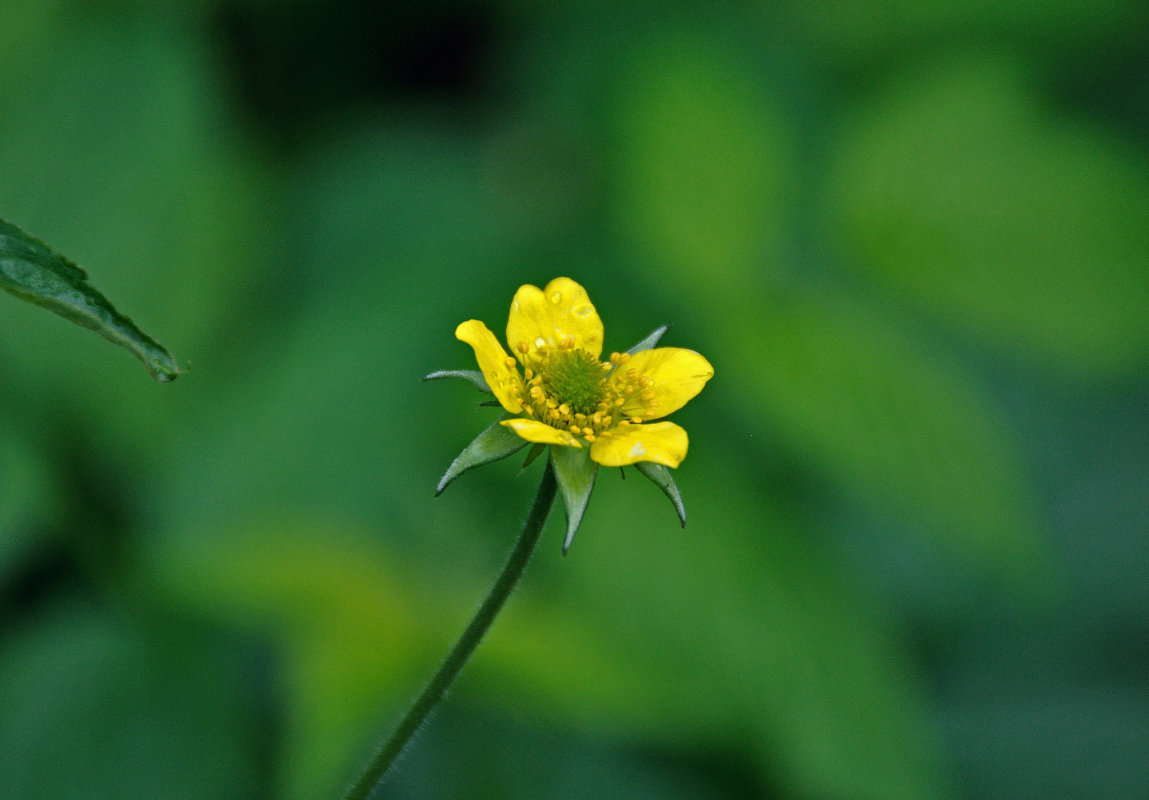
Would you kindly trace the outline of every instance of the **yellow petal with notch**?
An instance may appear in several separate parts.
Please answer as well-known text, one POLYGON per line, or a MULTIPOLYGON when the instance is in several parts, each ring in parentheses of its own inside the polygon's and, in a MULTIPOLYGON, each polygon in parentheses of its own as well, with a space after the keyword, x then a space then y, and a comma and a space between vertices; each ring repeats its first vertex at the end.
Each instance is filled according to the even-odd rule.
POLYGON ((596 358, 600 357, 603 346, 603 324, 585 289, 570 278, 561 277, 550 281, 544 289, 528 284, 519 288, 512 301, 507 327, 507 343, 516 357, 524 362, 523 344, 531 354, 541 346, 551 348, 560 346, 564 339, 573 339, 574 347, 589 352, 596 358))

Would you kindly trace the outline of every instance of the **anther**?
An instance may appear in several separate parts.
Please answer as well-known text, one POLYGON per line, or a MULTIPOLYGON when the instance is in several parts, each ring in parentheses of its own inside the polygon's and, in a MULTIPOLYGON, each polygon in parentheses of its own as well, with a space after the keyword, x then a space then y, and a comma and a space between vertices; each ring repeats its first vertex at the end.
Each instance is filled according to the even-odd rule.
POLYGON ((519 341, 516 346, 517 350, 525 356, 529 351, 529 344, 525 341, 519 341))

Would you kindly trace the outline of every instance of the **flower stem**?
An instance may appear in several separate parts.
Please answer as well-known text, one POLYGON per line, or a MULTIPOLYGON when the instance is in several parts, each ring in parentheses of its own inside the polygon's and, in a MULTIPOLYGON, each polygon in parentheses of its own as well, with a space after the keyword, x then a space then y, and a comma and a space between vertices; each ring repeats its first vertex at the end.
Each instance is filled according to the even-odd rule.
POLYGON ((343 795, 343 800, 366 800, 383 779, 400 754, 440 700, 475 650, 521 577, 537 543, 556 494, 556 480, 549 459, 528 517, 517 542, 495 583, 437 672, 389 736, 381 745, 361 774, 343 795))

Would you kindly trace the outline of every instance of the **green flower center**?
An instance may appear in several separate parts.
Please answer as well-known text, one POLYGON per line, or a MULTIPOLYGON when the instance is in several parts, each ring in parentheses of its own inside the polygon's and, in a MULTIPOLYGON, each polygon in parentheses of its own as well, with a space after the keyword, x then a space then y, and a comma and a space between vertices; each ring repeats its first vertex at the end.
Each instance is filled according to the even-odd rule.
POLYGON ((559 350, 551 355, 545 368, 540 371, 540 384, 547 394, 561 405, 566 404, 574 414, 592 415, 606 394, 606 377, 604 367, 595 357, 583 350, 559 350))
POLYGON ((641 423, 641 417, 625 417, 623 407, 637 398, 649 409, 657 405, 650 388, 653 382, 633 369, 625 369, 621 375, 612 371, 629 361, 629 354, 613 353, 608 362, 600 362, 593 354, 574 346, 574 339, 567 339, 557 347, 540 346, 532 350, 524 343, 519 344, 519 352, 524 355, 525 377, 525 397, 517 393, 526 416, 571 433, 589 442, 613 427, 641 423))

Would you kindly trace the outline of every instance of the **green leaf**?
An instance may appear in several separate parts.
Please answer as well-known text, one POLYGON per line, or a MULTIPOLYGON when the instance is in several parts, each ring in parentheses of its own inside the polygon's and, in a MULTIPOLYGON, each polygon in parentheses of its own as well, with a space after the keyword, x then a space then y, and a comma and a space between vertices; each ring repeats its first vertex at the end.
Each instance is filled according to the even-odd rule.
POLYGON ((757 75, 712 38, 692 27, 668 33, 640 49, 621 70, 615 103, 617 147, 613 150, 616 214, 625 235, 656 265, 660 280, 689 284, 698 303, 726 299, 716 288, 732 282, 747 287, 746 276, 756 281, 777 276, 777 260, 763 257, 780 245, 785 217, 779 211, 790 190, 789 132, 757 75))
POLYGON ((686 518, 684 506, 681 495, 668 468, 663 465, 652 462, 636 462, 635 466, 639 472, 656 484, 667 496, 672 502, 681 521, 682 527, 686 527, 686 518))
POLYGON ((34 625, 14 626, 6 636, 0 660, 0 748, 5 796, 36 800, 65 797, 159 797, 181 800, 210 797, 258 797, 267 764, 256 743, 264 729, 243 686, 247 671, 238 667, 235 654, 209 644, 203 628, 149 609, 149 622, 80 603, 40 609, 34 625))
POLYGON ((435 496, 441 494, 450 483, 461 474, 473 468, 497 461, 510 455, 522 448, 527 442, 510 429, 496 421, 476 437, 451 464, 439 483, 435 491, 435 496))
POLYGON ((0 507, 0 586, 10 580, 23 561, 55 527, 59 510, 63 508, 57 476, 53 472, 49 454, 26 425, 5 425, 0 430, 0 507))
MULTIPOLYGON (((1043 570, 1032 488, 992 403, 954 363, 898 329, 897 323, 859 304, 820 296, 817 304, 797 299, 771 310, 764 322, 741 327, 739 340, 721 343, 720 359, 741 365, 743 416, 749 423, 766 415, 792 446, 854 493, 895 504, 927 524, 920 530, 943 540, 953 550, 995 567, 1011 580, 1036 578, 1043 570)), ((723 329, 733 337, 734 327, 723 329)))
POLYGON ((169 351, 141 330, 129 319, 118 312, 105 297, 90 284, 84 270, 12 224, 0 219, 0 287, 19 298, 48 309, 81 326, 97 332, 110 341, 127 349, 143 362, 152 377, 161 382, 173 381, 181 371, 169 351))
MULTIPOLYGON (((268 519, 256 525, 227 526, 225 535, 166 539, 147 551, 147 574, 156 592, 209 619, 240 627, 275 642, 282 654, 283 756, 275 762, 276 796, 288 799, 334 797, 363 754, 363 745, 379 735, 385 708, 405 700, 441 656, 444 648, 433 625, 446 614, 438 596, 415 599, 414 567, 400 568, 381 545, 391 533, 380 529, 367 534, 338 525, 293 516, 287 520, 268 519)), ((123 796, 166 796, 156 792, 123 796)))
POLYGON ((456 378, 465 380, 473 384, 476 388, 485 393, 492 393, 484 377, 481 372, 473 370, 439 370, 426 375, 422 381, 428 381, 449 378, 456 378))
POLYGON ((877 101, 843 129, 830 193, 844 237, 857 258, 845 261, 879 285, 893 288, 926 312, 1011 355, 1025 357, 1062 374, 1073 371, 1087 378, 1141 369, 1149 355, 1149 175, 1142 154, 1129 150, 1114 137, 1063 114, 1049 113, 1028 87, 1024 70, 1007 60, 959 55, 926 68, 884 90, 877 101))
POLYGON ((598 465, 590 459, 589 449, 551 445, 551 457, 560 493, 563 499, 567 517, 567 530, 563 545, 564 556, 569 549, 583 517, 594 485, 598 465))
POLYGON ((931 0, 898 0, 892 3, 875 4, 866 0, 837 0, 831 3, 785 3, 784 20, 776 23, 785 27, 789 43, 816 63, 825 63, 837 69, 861 70, 869 63, 908 63, 910 53, 945 45, 955 40, 991 42, 1027 42, 1026 54, 1061 59, 1083 47, 1096 60, 1096 48, 1117 42, 1126 31, 1141 31, 1145 23, 1144 4, 1122 0, 1015 0, 1006 3, 989 0, 944 4, 931 0))

